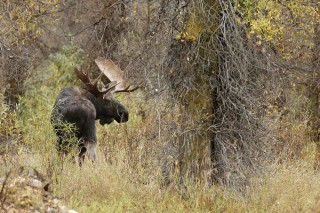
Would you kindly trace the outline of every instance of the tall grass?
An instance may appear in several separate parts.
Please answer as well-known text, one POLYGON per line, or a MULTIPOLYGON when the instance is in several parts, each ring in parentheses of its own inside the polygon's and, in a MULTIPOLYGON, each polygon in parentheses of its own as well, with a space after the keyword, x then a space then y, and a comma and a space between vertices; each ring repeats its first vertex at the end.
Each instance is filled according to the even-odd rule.
MULTIPOLYGON (((70 207, 82 212, 315 212, 320 211, 320 173, 312 170, 312 148, 308 147, 304 149, 304 160, 284 161, 280 164, 269 165, 266 173, 254 177, 243 191, 234 191, 216 185, 211 186, 199 181, 186 179, 182 188, 179 184, 179 175, 173 174, 171 178, 172 182, 167 186, 163 187, 162 183, 161 164, 164 144, 174 136, 168 131, 159 131, 159 126, 165 124, 169 125, 176 120, 174 109, 170 108, 171 114, 162 113, 160 121, 159 111, 166 106, 164 98, 156 103, 146 103, 146 98, 141 91, 136 93, 120 95, 116 98, 130 110, 130 121, 124 124, 115 123, 105 126, 97 125, 98 144, 97 161, 93 163, 86 161, 81 168, 72 162, 71 156, 62 161, 57 157, 56 148, 56 137, 50 123, 50 114, 58 91, 63 87, 79 83, 73 76, 73 64, 81 64, 86 60, 83 52, 78 48, 71 46, 66 46, 36 70, 35 74, 26 81, 26 94, 21 99, 15 127, 22 131, 23 147, 12 164, 13 169, 23 165, 31 166, 40 171, 52 180, 52 189, 55 195, 62 199, 70 207)), ((6 107, 0 106, 0 113, 6 107)), ((1 170, 8 165, 1 164, 1 170)))
MULTIPOLYGON (((120 159, 125 158, 123 152, 120 151, 113 155, 118 159, 118 164, 110 164, 103 158, 99 157, 96 163, 87 162, 81 168, 71 162, 66 162, 64 168, 58 176, 59 180, 54 186, 54 194, 63 199, 66 205, 81 212, 318 212, 320 207, 320 174, 315 172, 309 164, 298 162, 288 164, 276 165, 270 165, 268 173, 257 177, 251 180, 251 184, 242 192, 231 191, 220 186, 215 186, 207 187, 200 183, 188 182, 187 181, 185 191, 173 185, 171 187, 161 188, 156 180, 152 180, 147 183, 140 182, 135 179, 133 174, 134 170, 128 170, 128 164, 120 159)), ((103 156, 103 150, 99 149, 98 156, 103 156)), ((37 157, 32 156, 33 160, 33 164, 36 164, 37 157)))

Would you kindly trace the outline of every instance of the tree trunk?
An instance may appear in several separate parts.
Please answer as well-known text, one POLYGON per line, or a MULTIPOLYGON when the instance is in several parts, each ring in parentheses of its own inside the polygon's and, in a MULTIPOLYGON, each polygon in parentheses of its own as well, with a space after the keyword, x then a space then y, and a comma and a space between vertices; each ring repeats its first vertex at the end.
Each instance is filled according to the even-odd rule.
MULTIPOLYGON (((217 0, 203 0, 200 2, 190 2, 187 4, 188 8, 188 12, 183 21, 185 21, 180 32, 179 40, 174 41, 169 54, 172 61, 169 66, 171 67, 172 73, 170 77, 174 94, 179 110, 179 124, 177 128, 178 134, 174 142, 178 147, 178 152, 175 165, 181 185, 185 185, 186 177, 196 180, 206 180, 210 179, 212 169, 211 168, 210 155, 209 151, 212 134, 210 127, 212 123, 212 76, 215 71, 214 63, 215 59, 215 54, 213 40, 214 34, 217 24, 215 16, 218 16, 215 9, 217 5, 217 0)), ((167 171, 162 172, 167 176, 169 176, 167 171)))

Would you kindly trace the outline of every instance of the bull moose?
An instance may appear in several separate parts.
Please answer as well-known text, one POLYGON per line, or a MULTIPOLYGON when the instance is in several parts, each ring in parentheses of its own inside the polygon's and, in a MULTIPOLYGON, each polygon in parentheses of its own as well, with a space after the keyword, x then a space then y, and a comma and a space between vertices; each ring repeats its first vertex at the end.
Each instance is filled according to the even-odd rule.
POLYGON ((101 125, 109 124, 115 120, 119 123, 127 122, 129 118, 129 114, 125 107, 121 104, 113 97, 113 93, 124 92, 131 92, 139 88, 139 86, 132 88, 129 86, 125 87, 126 80, 124 77, 124 72, 110 60, 103 57, 99 57, 95 61, 101 72, 98 78, 93 81, 90 80, 88 73, 76 67, 74 69, 76 76, 85 84, 86 88, 85 90, 75 86, 62 89, 58 95, 51 114, 51 122, 58 139, 57 144, 58 153, 64 155, 68 153, 71 145, 72 149, 72 144, 67 139, 71 132, 78 139, 79 157, 79 161, 80 167, 84 160, 87 150, 89 158, 94 161, 96 157, 96 145, 97 141, 95 120, 99 120, 101 125), (110 82, 99 89, 98 82, 104 74, 110 82), (65 128, 65 124, 72 124, 74 128, 70 131, 65 128))

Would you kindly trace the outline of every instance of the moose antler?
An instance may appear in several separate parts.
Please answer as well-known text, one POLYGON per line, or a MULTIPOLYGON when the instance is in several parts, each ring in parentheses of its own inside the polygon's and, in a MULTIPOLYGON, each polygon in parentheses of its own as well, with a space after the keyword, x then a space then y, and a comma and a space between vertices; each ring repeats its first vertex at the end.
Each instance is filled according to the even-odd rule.
POLYGON ((140 86, 142 82, 141 82, 135 87, 131 88, 130 89, 131 85, 129 85, 125 88, 121 90, 117 90, 113 91, 116 93, 125 92, 132 92, 140 88, 140 86))
POLYGON ((104 86, 100 91, 98 88, 98 83, 99 79, 103 76, 104 73, 102 73, 92 82, 89 77, 87 72, 83 72, 82 70, 77 67, 74 68, 75 73, 80 80, 86 85, 88 91, 98 97, 102 97, 107 93, 110 91, 115 89, 115 87, 120 83, 113 81, 104 86))
POLYGON ((126 79, 123 71, 111 60, 104 57, 98 57, 95 61, 97 65, 104 75, 111 81, 119 82, 117 84, 114 90, 115 93, 124 92, 132 92, 138 89, 139 88, 141 83, 137 86, 133 88, 130 88, 130 85, 126 87, 125 86, 125 85, 128 80, 129 79, 126 79))

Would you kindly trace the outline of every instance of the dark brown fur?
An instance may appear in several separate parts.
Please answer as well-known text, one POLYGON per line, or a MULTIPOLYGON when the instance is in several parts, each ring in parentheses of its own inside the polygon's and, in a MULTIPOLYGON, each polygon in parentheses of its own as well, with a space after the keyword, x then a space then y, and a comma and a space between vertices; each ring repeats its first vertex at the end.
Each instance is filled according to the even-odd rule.
POLYGON ((69 150, 68 148, 73 145, 68 144, 67 138, 70 136, 70 130, 69 132, 65 130, 65 123, 69 123, 74 124, 75 129, 71 133, 79 139, 79 151, 80 163, 83 161, 85 152, 88 150, 90 159, 94 160, 96 156, 96 152, 95 147, 97 142, 95 120, 99 120, 101 125, 109 124, 115 120, 119 123, 128 121, 128 111, 116 100, 111 95, 107 98, 97 97, 87 91, 83 91, 77 87, 71 87, 69 88, 65 88, 61 90, 56 100, 51 116, 51 121, 58 138, 57 148, 58 152, 66 154, 69 150))

